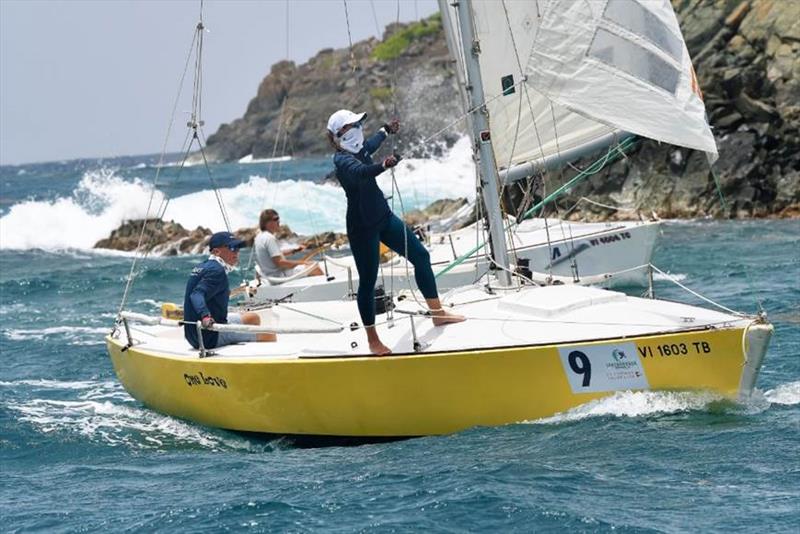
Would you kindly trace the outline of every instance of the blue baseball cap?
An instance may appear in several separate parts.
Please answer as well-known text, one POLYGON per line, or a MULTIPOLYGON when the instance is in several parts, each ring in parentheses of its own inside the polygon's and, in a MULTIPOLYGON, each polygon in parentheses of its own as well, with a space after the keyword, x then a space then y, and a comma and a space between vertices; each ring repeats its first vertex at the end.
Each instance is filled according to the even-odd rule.
POLYGON ((217 232, 210 237, 209 244, 209 249, 212 250, 216 248, 227 247, 233 250, 238 250, 244 243, 244 241, 235 237, 231 232, 217 232))

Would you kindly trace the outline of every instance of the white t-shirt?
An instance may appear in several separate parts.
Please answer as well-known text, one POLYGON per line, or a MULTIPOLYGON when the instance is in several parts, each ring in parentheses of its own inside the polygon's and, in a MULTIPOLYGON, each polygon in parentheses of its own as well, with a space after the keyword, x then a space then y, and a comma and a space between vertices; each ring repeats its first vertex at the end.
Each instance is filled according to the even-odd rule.
POLYGON ((285 276, 284 271, 277 267, 272 258, 277 256, 281 256, 282 252, 277 239, 274 235, 267 231, 262 231, 255 237, 254 246, 256 257, 256 261, 263 275, 272 277, 281 276, 285 276))

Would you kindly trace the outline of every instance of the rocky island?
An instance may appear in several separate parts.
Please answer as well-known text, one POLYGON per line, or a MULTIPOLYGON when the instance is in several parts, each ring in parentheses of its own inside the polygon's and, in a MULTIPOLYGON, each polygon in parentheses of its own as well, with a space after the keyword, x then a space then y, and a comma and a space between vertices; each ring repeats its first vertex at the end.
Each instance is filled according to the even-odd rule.
MULTIPOLYGON (((597 220, 630 218, 642 213, 663 218, 699 218, 800 217, 800 2, 780 0, 672 0, 693 61, 720 153, 712 174, 704 153, 641 139, 626 157, 590 177, 557 202, 558 213, 576 219, 597 220)), ((381 40, 372 38, 353 44, 352 48, 322 50, 302 66, 287 60, 273 65, 242 117, 222 126, 208 138, 207 155, 214 161, 234 161, 249 155, 258 158, 272 157, 277 136, 286 135, 286 145, 296 157, 328 153, 323 127, 332 108, 343 107, 365 111, 377 120, 396 114, 403 119, 404 128, 399 149, 410 148, 415 157, 434 155, 465 133, 459 126, 447 130, 440 142, 420 147, 419 141, 455 122, 462 113, 453 64, 447 49, 439 15, 421 21, 388 26, 381 40)), ((209 231, 199 228, 191 232, 159 221, 158 231, 164 234, 161 253, 184 253, 195 249, 209 231)), ((131 246, 125 235, 132 230, 121 228, 102 247, 131 246)), ((545 176, 551 191, 575 172, 545 176)), ((574 163, 580 169, 593 162, 593 158, 574 163)), ((521 195, 508 198, 512 206, 521 195)), ((241 232, 251 236, 253 228, 241 232)))

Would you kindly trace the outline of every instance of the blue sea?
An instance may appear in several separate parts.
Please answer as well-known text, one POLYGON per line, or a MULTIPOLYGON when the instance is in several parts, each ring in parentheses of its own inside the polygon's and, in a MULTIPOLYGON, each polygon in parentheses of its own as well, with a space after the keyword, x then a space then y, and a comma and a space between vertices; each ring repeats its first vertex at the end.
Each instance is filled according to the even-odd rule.
MULTIPOLYGON (((204 168, 168 166, 157 175, 154 156, 0 167, 0 530, 10 532, 218 532, 222 531, 285 532, 561 532, 797 532, 800 521, 800 220, 665 222, 654 259, 655 265, 716 302, 741 311, 765 310, 776 329, 752 400, 736 405, 702 393, 624 392, 550 418, 493 428, 474 428, 452 435, 390 441, 325 440, 238 433, 209 428, 152 412, 129 396, 116 379, 102 339, 112 325, 131 263, 131 254, 91 249, 125 219, 144 217, 150 199, 161 206, 168 197, 166 216, 192 229, 199 224, 218 231, 222 224, 204 168)), ((344 229, 344 198, 341 190, 322 182, 331 162, 325 158, 276 164, 228 164, 211 166, 234 227, 255 226, 260 208, 274 206, 297 233, 344 229)), ((423 207, 439 197, 474 197, 474 174, 468 146, 455 149, 439 160, 406 162, 397 174, 396 211, 423 207)), ((147 258, 127 303, 134 310, 156 314, 161 302, 181 300, 187 274, 198 256, 147 258)), ((654 286, 659 297, 700 302, 661 276, 654 286)))

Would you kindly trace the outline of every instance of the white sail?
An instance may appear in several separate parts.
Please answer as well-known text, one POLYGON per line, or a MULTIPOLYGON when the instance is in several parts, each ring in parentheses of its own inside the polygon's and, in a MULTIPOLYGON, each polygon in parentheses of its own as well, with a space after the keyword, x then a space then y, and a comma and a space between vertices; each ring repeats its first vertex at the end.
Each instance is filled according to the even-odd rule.
POLYGON ((583 115, 645 137, 703 151, 716 156, 716 145, 705 115, 705 110, 688 51, 669 0, 593 0, 587 1, 549 0, 527 65, 528 83, 541 91, 549 98, 583 115))
MULTIPOLYGON (((498 165, 507 171, 500 173, 509 181, 531 174, 537 169, 547 169, 611 144, 629 132, 661 141, 705 151, 716 157, 716 147, 709 127, 689 56, 669 0, 472 0, 476 34, 480 44, 480 64, 490 121, 492 139, 498 165)), ((455 54, 461 62, 462 50, 455 54)))
POLYGON ((548 100, 531 85, 523 82, 524 73, 533 47, 539 24, 536 2, 476 0, 473 4, 475 26, 481 49, 480 64, 489 113, 492 139, 497 161, 502 169, 532 161, 541 162, 549 159, 558 165, 564 153, 592 143, 599 138, 610 145, 615 128, 584 117, 548 100))

